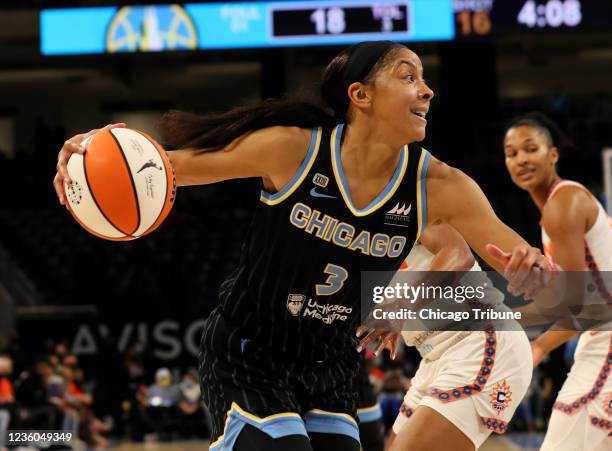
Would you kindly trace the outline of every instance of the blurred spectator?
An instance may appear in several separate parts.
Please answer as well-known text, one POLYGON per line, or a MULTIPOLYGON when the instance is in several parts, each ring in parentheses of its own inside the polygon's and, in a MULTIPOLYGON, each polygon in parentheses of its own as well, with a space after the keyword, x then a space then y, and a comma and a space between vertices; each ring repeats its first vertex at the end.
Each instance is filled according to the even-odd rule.
POLYGON ((175 384, 173 384, 171 372, 168 368, 159 368, 155 375, 155 383, 148 387, 146 401, 148 420, 149 418, 149 429, 154 432, 157 437, 162 440, 170 440, 172 437, 172 433, 176 431, 178 416, 178 407, 180 399, 179 387, 175 384))
POLYGON ((404 377, 400 368, 395 368, 386 372, 379 400, 383 416, 382 420, 385 428, 385 432, 390 431, 401 407, 405 393, 410 387, 410 382, 404 377))
POLYGON ((201 437, 209 437, 211 431, 210 416, 207 409, 202 405, 200 388, 196 378, 193 374, 188 372, 183 377, 179 385, 180 398, 179 405, 179 414, 181 434, 184 438, 201 437))
POLYGON ((19 426, 14 429, 42 430, 59 429, 61 416, 56 396, 60 393, 56 384, 57 379, 49 356, 42 356, 37 358, 32 370, 22 372, 15 382, 15 395, 18 402, 18 407, 14 420, 19 426), (50 384, 51 391, 47 391, 50 384))
POLYGON ((3 437, 9 425, 12 411, 15 405, 15 399, 13 386, 9 377, 12 373, 12 361, 10 357, 5 355, 0 355, 0 437, 3 437))

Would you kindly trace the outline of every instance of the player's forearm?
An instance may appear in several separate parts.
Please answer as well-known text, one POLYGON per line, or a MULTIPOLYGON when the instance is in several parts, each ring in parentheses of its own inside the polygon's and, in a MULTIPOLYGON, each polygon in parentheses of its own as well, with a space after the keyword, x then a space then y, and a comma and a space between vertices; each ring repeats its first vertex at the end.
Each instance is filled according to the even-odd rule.
POLYGON ((205 152, 192 149, 183 149, 179 150, 167 152, 173 168, 177 186, 186 186, 203 185, 215 183, 226 180, 260 176, 257 171, 249 167, 235 158, 230 157, 222 150, 211 152, 205 152))
POLYGON ((535 340, 535 343, 543 350, 547 353, 557 348, 568 341, 579 333, 577 330, 567 330, 570 325, 566 323, 558 322, 547 331, 535 340))
POLYGON ((454 248, 442 248, 435 256, 431 265, 430 271, 468 271, 474 264, 475 260, 471 253, 454 248))

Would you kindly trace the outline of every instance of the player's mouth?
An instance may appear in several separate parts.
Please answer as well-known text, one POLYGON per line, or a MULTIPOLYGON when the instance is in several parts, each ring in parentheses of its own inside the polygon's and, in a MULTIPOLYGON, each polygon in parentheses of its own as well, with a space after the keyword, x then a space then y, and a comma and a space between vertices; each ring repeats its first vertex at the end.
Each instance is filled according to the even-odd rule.
POLYGON ((520 180, 523 181, 527 181, 531 179, 534 175, 535 174, 535 170, 530 168, 523 168, 516 173, 516 177, 520 180))
POLYGON ((428 110, 424 109, 413 109, 415 110, 411 110, 411 113, 419 118, 425 122, 427 122, 426 119, 426 117, 428 110))

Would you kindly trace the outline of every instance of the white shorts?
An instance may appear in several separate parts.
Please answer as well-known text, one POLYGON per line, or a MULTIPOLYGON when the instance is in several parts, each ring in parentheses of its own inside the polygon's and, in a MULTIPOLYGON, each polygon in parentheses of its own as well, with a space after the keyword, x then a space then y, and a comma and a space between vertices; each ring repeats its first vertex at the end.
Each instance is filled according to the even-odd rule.
POLYGON ((612 449, 612 384, 611 368, 612 364, 612 332, 607 331, 593 332, 586 331, 580 337, 575 354, 575 361, 555 402, 544 442, 541 451, 591 451, 606 443, 608 449, 612 449))
POLYGON ((501 433, 505 432, 507 425, 526 392, 530 383, 532 374, 532 354, 528 339, 523 331, 504 331, 500 332, 473 332, 446 350, 438 360, 430 361, 423 359, 408 391, 392 430, 397 434, 417 408, 422 405, 432 408, 449 420, 467 436, 474 444, 477 450, 492 432, 501 433))

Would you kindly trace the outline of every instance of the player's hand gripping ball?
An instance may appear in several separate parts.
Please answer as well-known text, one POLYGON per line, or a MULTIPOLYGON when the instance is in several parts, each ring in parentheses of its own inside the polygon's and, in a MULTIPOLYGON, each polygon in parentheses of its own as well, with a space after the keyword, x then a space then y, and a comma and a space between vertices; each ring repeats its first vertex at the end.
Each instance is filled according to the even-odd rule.
POLYGON ((162 147, 145 133, 127 128, 105 128, 85 140, 81 145, 87 149, 83 155, 76 153, 71 155, 67 165, 68 174, 72 180, 71 184, 64 183, 65 194, 70 211, 79 224, 92 234, 104 239, 120 241, 131 240, 150 233, 162 223, 169 213, 174 203, 176 192, 176 182, 168 156, 162 147))

